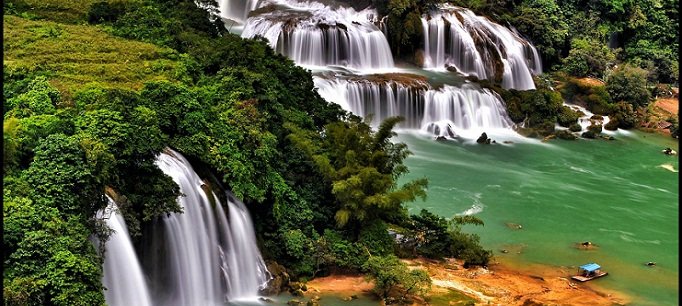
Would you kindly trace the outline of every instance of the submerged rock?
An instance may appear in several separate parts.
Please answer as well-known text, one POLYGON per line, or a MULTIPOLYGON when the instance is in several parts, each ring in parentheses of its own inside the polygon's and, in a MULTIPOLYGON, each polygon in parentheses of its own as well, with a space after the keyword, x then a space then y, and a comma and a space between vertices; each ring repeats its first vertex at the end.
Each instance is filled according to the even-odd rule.
POLYGON ((492 140, 493 139, 488 138, 487 134, 484 132, 483 132, 480 137, 476 140, 477 143, 482 144, 491 144, 492 140))

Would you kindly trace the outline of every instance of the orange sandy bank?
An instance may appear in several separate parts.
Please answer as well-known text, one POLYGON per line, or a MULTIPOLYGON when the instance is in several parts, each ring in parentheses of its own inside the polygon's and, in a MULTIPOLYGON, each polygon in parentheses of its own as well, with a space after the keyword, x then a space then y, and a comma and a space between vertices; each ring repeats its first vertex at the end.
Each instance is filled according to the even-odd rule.
POLYGON ((672 115, 676 115, 678 114, 679 106, 679 102, 677 98, 660 98, 655 101, 655 107, 657 107, 672 115))
MULTIPOLYGON (((411 268, 422 268, 427 270, 432 279, 433 283, 431 294, 435 295, 444 293, 448 290, 457 290, 477 300, 477 305, 528 305, 534 303, 550 305, 611 305, 626 304, 629 300, 626 295, 595 288, 593 283, 579 283, 569 280, 570 271, 563 268, 548 267, 544 266, 533 267, 532 273, 519 271, 502 264, 494 264, 488 269, 477 268, 473 269, 464 269, 460 264, 453 261, 441 262, 420 259, 405 261, 411 268)), ((362 276, 352 276, 335 275, 315 279, 307 283, 308 288, 324 293, 339 293, 350 294, 366 293, 371 290, 372 284, 365 281, 362 276)))

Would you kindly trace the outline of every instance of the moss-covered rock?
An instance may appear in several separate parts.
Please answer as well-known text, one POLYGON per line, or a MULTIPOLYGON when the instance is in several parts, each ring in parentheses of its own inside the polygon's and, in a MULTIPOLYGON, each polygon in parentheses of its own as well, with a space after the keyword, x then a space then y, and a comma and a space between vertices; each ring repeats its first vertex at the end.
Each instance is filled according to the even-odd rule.
POLYGON ((572 132, 580 132, 582 130, 582 126, 579 124, 577 123, 575 123, 569 126, 569 130, 572 132))
POLYGON ((584 132, 581 135, 581 137, 590 139, 594 139, 596 138, 596 134, 592 131, 589 130, 584 132))
POLYGON ((577 136, 573 133, 568 130, 561 130, 556 132, 556 137, 560 139, 569 140, 576 140, 577 138, 577 136))

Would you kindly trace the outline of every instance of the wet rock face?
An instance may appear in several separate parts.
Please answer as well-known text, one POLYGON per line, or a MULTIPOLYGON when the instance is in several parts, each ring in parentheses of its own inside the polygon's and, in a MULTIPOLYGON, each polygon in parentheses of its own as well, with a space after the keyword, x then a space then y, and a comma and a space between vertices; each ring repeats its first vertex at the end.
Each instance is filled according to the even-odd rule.
POLYGON ((485 132, 483 132, 480 137, 476 140, 477 143, 482 144, 491 144, 492 141, 494 144, 494 141, 489 138, 485 132))
POLYGON ((276 295, 285 290, 289 285, 290 278, 284 267, 276 262, 272 261, 268 261, 266 264, 268 270, 272 276, 266 287, 260 291, 260 294, 265 295, 276 295))

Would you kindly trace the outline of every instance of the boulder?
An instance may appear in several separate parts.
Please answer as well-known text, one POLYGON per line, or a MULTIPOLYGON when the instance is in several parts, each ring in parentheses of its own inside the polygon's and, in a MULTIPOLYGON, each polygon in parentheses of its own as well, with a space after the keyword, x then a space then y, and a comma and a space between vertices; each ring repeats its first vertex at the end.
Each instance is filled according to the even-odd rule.
POLYGON ((595 134, 599 134, 601 133, 603 129, 601 124, 591 124, 587 129, 595 134))
POLYGON ((561 130, 557 132, 556 133, 556 137, 560 139, 569 140, 573 140, 577 139, 577 136, 571 132, 567 130, 561 130))
POLYGON ((260 290, 260 295, 276 295, 285 290, 289 283, 290 278, 285 268, 281 265, 274 261, 267 261, 266 266, 272 277, 268 282, 266 287, 260 290))
POLYGON ((594 132, 589 130, 584 132, 581 135, 581 137, 586 138, 592 139, 596 138, 596 136, 594 132))
POLYGON ((477 143, 482 144, 490 144, 491 140, 487 135, 484 131, 476 141, 477 143))

